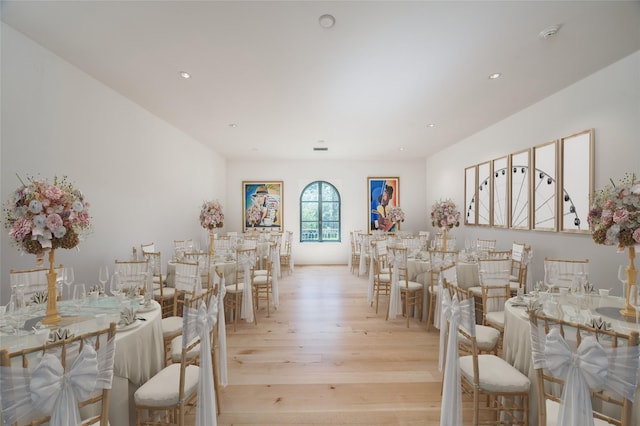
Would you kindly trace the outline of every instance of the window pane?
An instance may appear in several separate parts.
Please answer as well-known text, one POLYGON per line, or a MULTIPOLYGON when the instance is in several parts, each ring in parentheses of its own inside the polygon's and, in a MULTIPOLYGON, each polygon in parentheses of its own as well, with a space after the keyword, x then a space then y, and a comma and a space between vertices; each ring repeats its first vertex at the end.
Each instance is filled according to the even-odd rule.
POLYGON ((332 203, 322 202, 322 217, 323 221, 330 220, 335 221, 339 220, 339 204, 331 202, 332 203))
POLYGON ((325 184, 323 185, 322 186, 322 197, 323 201, 339 201, 339 198, 337 193, 331 185, 325 184))
POLYGON ((301 204, 301 221, 317 221, 319 218, 319 205, 316 203, 310 203, 306 202, 301 204))
POLYGON ((318 222, 302 222, 301 227, 302 225, 301 234, 301 239, 304 241, 319 241, 318 228, 318 222))
POLYGON ((339 222, 322 222, 322 237, 324 241, 339 241, 339 222))
POLYGON ((302 195, 301 200, 304 201, 317 201, 319 200, 318 195, 319 197, 319 184, 317 183, 313 183, 306 187, 302 195))

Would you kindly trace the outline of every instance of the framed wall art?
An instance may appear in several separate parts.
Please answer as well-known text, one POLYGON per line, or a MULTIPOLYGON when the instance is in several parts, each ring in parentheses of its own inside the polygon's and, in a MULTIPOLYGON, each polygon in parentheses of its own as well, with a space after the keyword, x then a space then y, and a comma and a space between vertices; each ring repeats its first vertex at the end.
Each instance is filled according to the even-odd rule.
POLYGON ((510 191, 510 227, 513 229, 530 229, 530 148, 510 155, 510 167, 511 173, 509 185, 510 191))
POLYGON ((283 181, 242 181, 242 195, 243 233, 252 228, 263 228, 277 230, 283 230, 283 181))
POLYGON ((493 191, 493 203, 492 226, 506 228, 509 224, 508 220, 509 216, 509 178, 510 174, 509 172, 508 155, 500 158, 493 160, 492 167, 493 191))
POLYGON ((478 215, 477 218, 477 225, 490 226, 492 213, 491 174, 491 163, 489 160, 488 162, 482 163, 478 165, 478 185, 477 208, 478 215))
POLYGON ((559 209, 559 230, 563 232, 580 233, 590 233, 587 218, 591 201, 590 197, 594 190, 594 130, 591 129, 560 139, 560 162, 561 166, 560 183, 561 187, 559 209))
POLYGON ((399 193, 399 177, 367 177, 367 183, 368 205, 368 214, 369 232, 378 230, 388 232, 394 232, 399 230, 399 223, 394 224, 386 219, 388 209, 395 206, 400 208, 399 193))
POLYGON ((465 208, 464 225, 475 225, 477 221, 477 210, 476 206, 477 194, 477 166, 472 166, 465 169, 465 208))
POLYGON ((557 140, 540 145, 533 147, 533 230, 557 231, 557 196, 558 190, 557 177, 558 173, 557 150, 557 140))

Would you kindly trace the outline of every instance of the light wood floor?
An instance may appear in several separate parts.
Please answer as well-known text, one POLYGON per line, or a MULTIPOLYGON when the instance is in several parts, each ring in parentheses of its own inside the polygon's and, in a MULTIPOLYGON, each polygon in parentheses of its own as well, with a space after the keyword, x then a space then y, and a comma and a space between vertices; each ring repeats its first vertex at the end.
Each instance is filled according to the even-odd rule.
MULTIPOLYGON (((403 318, 385 321, 386 302, 377 315, 366 301, 367 278, 352 276, 347 266, 297 266, 293 275, 280 279, 280 307, 267 318, 263 305, 258 313, 258 326, 241 321, 236 333, 229 324, 227 330, 229 385, 220 391, 221 411, 217 425, 309 425, 313 424, 390 425, 439 425, 441 374, 437 369, 439 336, 437 331, 426 332, 426 324, 412 320, 409 330, 403 318)), ((190 425, 195 420, 192 414, 189 419, 190 425)))

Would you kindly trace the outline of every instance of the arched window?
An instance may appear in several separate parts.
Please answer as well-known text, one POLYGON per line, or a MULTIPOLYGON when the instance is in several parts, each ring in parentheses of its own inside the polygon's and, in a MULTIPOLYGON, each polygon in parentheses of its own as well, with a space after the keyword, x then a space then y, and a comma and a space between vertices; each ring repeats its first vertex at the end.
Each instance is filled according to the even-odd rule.
POLYGON ((340 195, 334 186, 327 182, 323 181, 316 181, 306 186, 301 194, 300 201, 300 242, 341 242, 340 205, 340 195))

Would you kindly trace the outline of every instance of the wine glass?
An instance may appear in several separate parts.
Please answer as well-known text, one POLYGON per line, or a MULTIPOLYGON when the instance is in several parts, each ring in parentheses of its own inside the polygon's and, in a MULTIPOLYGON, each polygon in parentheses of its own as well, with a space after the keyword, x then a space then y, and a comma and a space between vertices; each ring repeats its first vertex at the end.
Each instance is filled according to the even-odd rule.
POLYGON ((465 239, 465 252, 469 252, 469 251, 471 247, 471 241, 469 239, 465 239))
POLYGON ((99 269, 99 281, 102 285, 102 289, 105 289, 106 285, 106 284, 109 280, 109 270, 107 265, 101 265, 99 269))
POLYGON ((623 265, 619 265, 617 277, 618 279, 622 284, 623 294, 623 298, 627 299, 626 298, 626 290, 627 280, 626 267, 623 265))
POLYGON ((630 290, 629 304, 634 307, 636 314, 636 323, 637 325, 639 320, 640 304, 640 286, 636 285, 631 285, 630 290))
POLYGON ((73 302, 76 307, 78 309, 85 304, 86 300, 86 289, 85 284, 81 283, 79 283, 74 285, 73 292, 73 302))
POLYGON ((73 267, 65 267, 63 271, 64 276, 63 281, 69 290, 68 291, 68 292, 71 297, 71 292, 70 288, 71 284, 73 284, 75 278, 74 275, 74 271, 73 267))
POLYGON ((558 276, 558 272, 557 267, 554 263, 547 265, 546 269, 545 270, 545 281, 547 285, 550 289, 555 288, 555 284, 557 283, 558 276))
POLYGON ((112 295, 118 297, 121 295, 121 286, 120 277, 118 273, 114 272, 111 277, 110 284, 110 290, 112 295))

